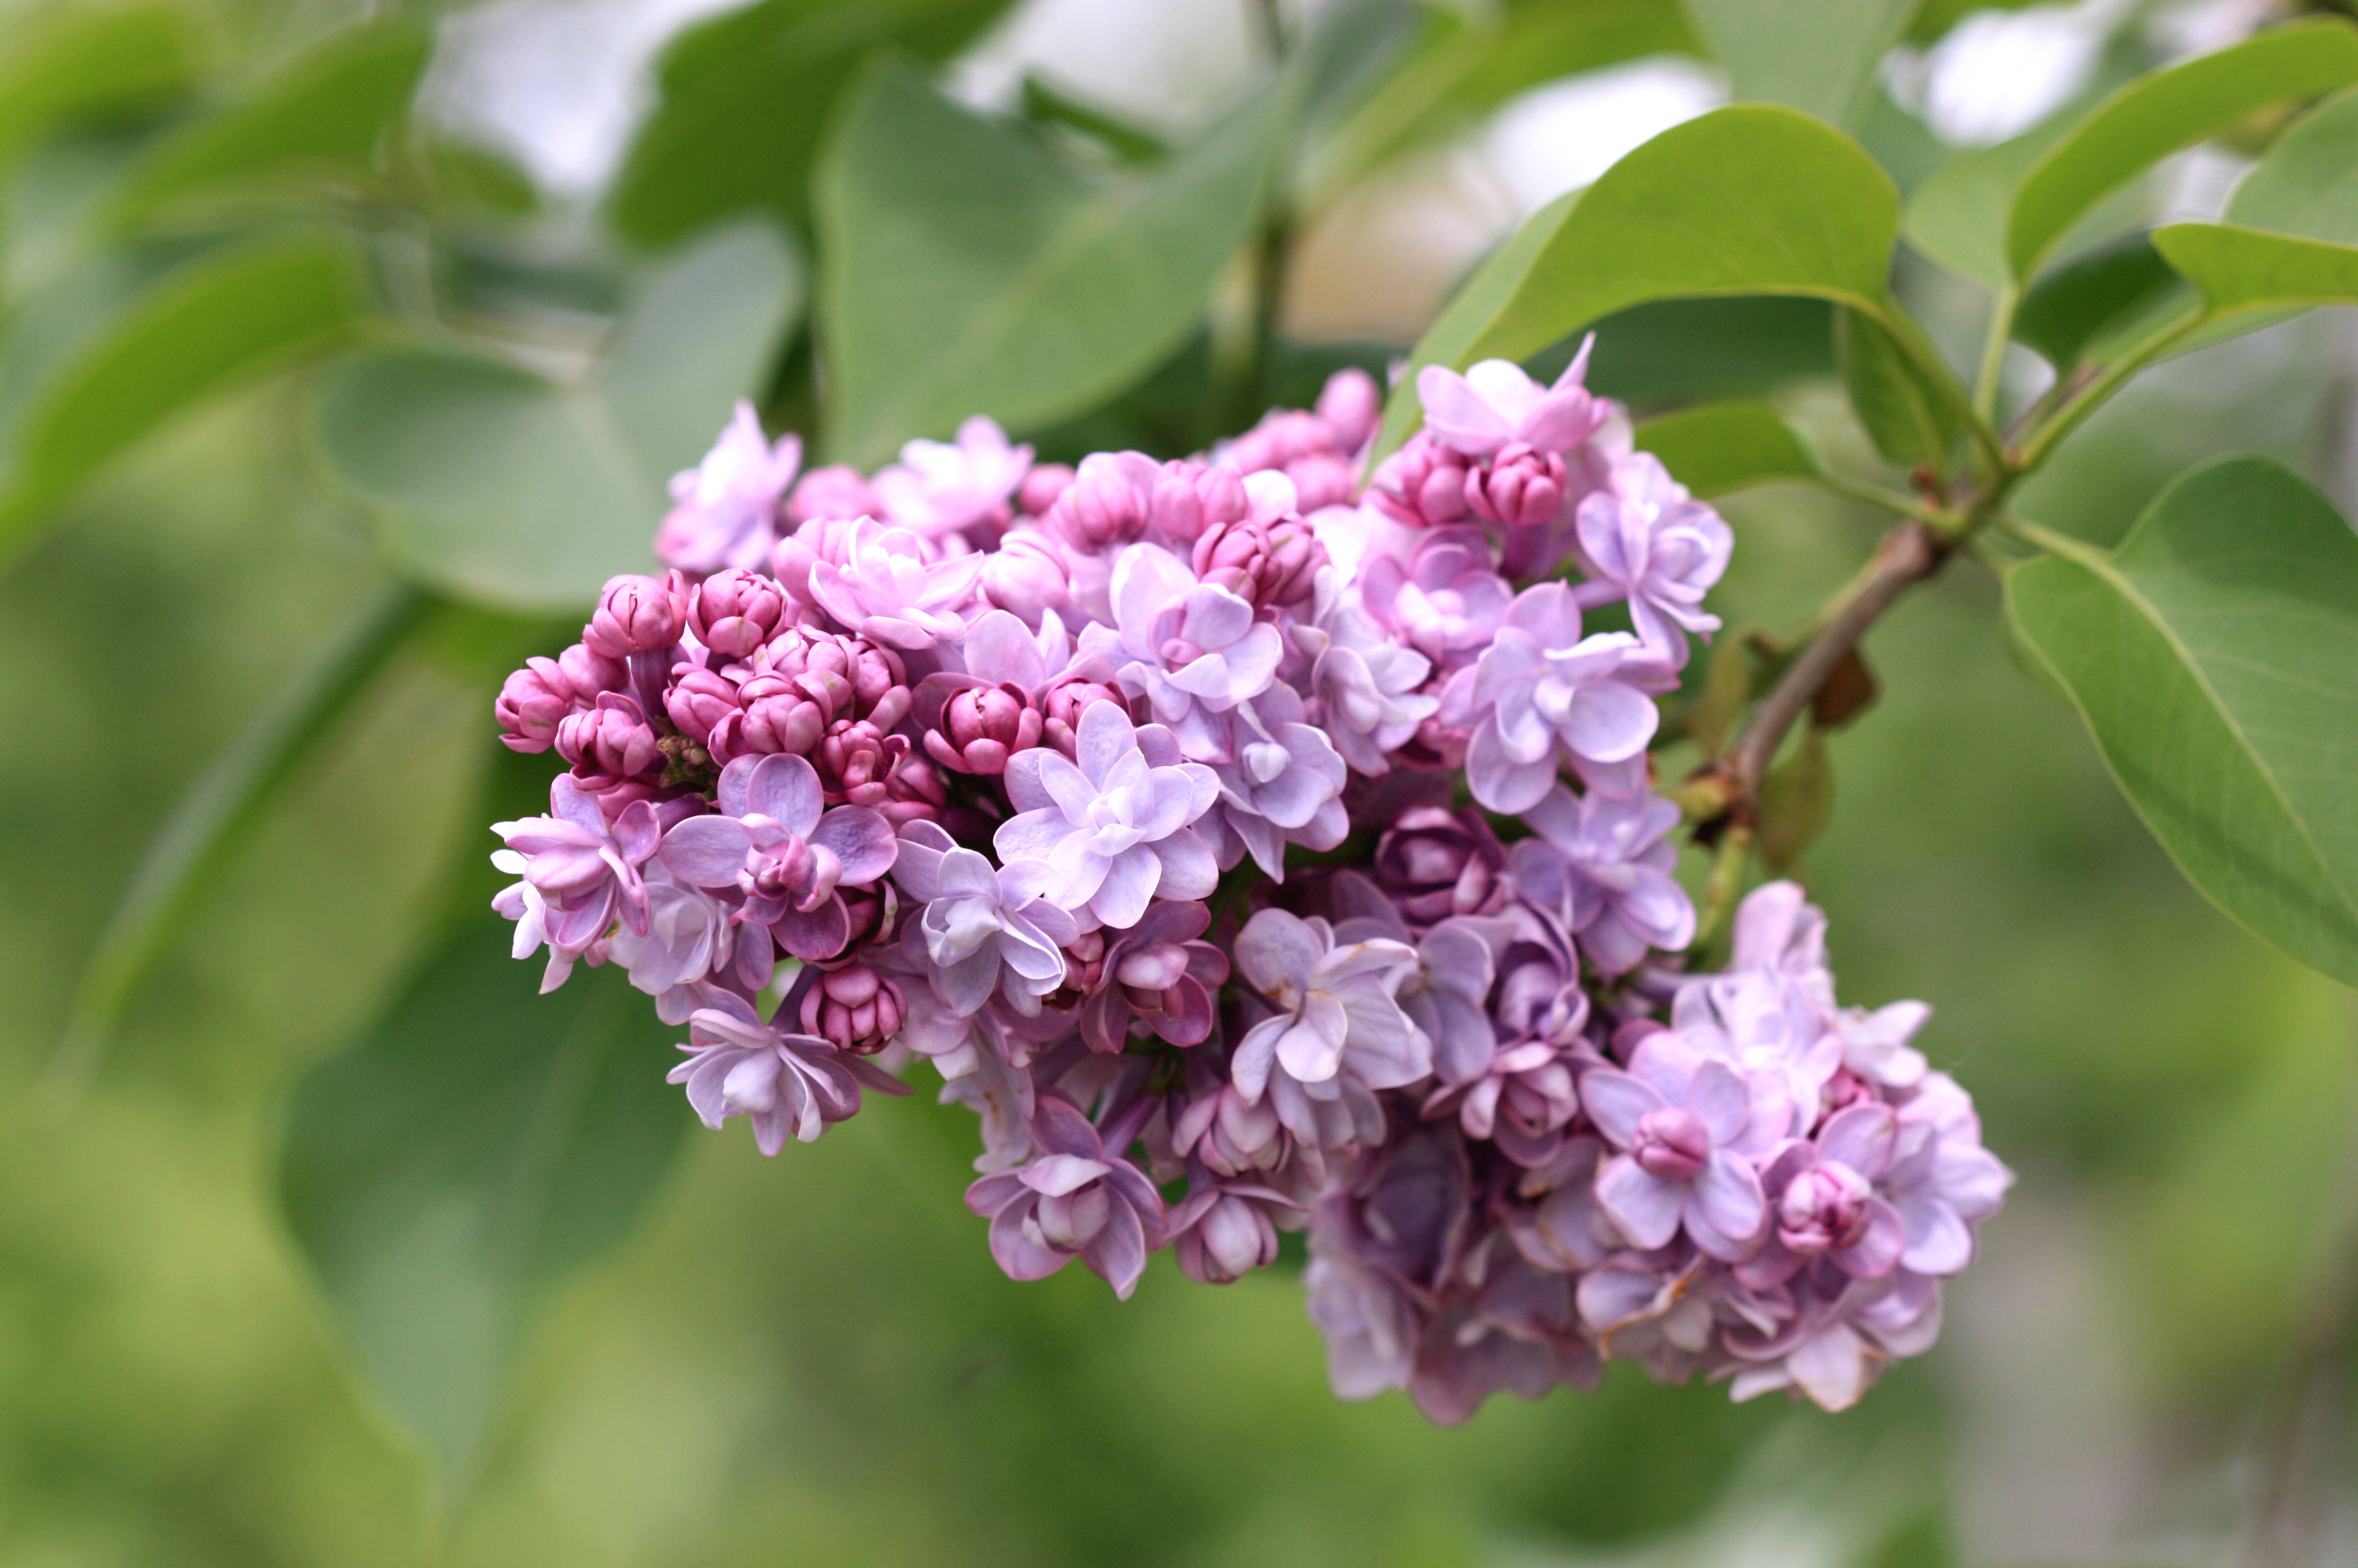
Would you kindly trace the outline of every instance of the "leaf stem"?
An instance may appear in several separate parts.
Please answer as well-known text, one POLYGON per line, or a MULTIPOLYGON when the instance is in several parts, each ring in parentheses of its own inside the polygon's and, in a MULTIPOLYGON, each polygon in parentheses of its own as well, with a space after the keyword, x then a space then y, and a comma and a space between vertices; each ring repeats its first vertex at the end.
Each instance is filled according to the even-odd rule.
POLYGON ((2126 351, 2078 389, 2032 435, 2012 463, 2018 471, 2026 473, 2040 466, 2057 445, 2105 402, 2138 371, 2207 321, 2208 314, 2200 308, 2162 329, 2126 351))
POLYGON ((1993 299, 1990 319, 1974 384, 1974 404, 1975 414, 1984 424, 1994 425, 2006 349, 2011 340, 2011 330, 2019 297, 2018 288, 2009 281, 1993 299))
POLYGON ((1691 795, 1715 787, 1726 803, 1713 819, 1725 818, 1730 829, 1749 828, 1756 816, 1760 785, 1784 738, 1870 627, 1909 587, 1934 574, 1958 545, 1961 535, 1912 518, 1887 532, 1869 564, 1812 619, 1819 630, 1790 664, 1728 750, 1690 778, 1691 795))

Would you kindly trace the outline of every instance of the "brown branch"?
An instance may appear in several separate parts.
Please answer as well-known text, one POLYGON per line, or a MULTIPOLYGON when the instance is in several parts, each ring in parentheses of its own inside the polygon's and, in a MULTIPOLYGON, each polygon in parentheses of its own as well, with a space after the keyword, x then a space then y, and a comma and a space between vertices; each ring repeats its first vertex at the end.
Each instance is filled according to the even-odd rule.
POLYGON ((1753 823, 1760 785, 1785 736, 1845 661, 1867 630, 1909 587, 1935 574, 1955 546, 1955 539, 1911 519, 1887 533, 1869 566, 1829 610, 1817 634, 1790 663, 1727 751, 1696 772, 1678 794, 1690 805, 1709 807, 1696 815, 1745 827, 1753 823))

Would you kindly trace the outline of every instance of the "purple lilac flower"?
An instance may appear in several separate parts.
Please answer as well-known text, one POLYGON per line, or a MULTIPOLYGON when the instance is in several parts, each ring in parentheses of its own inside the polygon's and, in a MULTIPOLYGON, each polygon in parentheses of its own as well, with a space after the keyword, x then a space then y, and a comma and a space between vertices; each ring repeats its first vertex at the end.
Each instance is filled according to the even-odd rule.
POLYGON ((650 915, 642 869, 659 846, 662 829, 656 812, 644 802, 633 804, 610 824, 592 795, 566 774, 552 784, 552 815, 496 823, 492 829, 506 846, 492 857, 496 868, 524 879, 494 897, 493 909, 519 924, 514 956, 521 960, 545 942, 550 949, 542 990, 549 991, 565 982, 574 964, 619 921, 630 931, 645 932, 650 915))
POLYGON ((1595 789, 1623 795, 1642 788, 1645 749, 1658 727, 1659 716, 1650 697, 1621 677, 1639 643, 1628 633, 1611 633, 1582 637, 1580 612, 1564 585, 1549 581, 1517 595, 1492 643, 1471 668, 1454 676, 1444 697, 1442 715, 1463 722, 1472 732, 1466 762, 1467 782, 1476 800, 1491 810, 1515 815, 1531 809, 1555 785, 1558 759, 1569 758, 1595 789))
POLYGON ((1616 466, 1613 486, 1588 495, 1578 506, 1576 529, 1584 566, 1594 580, 1576 592, 1589 604, 1626 597, 1639 637, 1677 668, 1686 663, 1688 633, 1707 636, 1720 626, 1719 618, 1700 609, 1704 593, 1724 573, 1733 547, 1733 532, 1711 507, 1692 498, 1650 453, 1636 452, 1616 466))
POLYGON ((809 569, 811 597, 846 629, 857 634, 903 649, 922 650, 962 635, 966 625, 959 612, 971 603, 982 557, 971 555, 930 561, 917 534, 861 518, 856 524, 840 562, 820 557, 809 569))
POLYGON ((763 1022, 749 1001, 727 992, 713 990, 689 1017, 689 1059, 674 1067, 666 1081, 685 1084, 690 1105, 708 1127, 718 1130, 731 1116, 745 1115, 753 1126, 758 1149, 765 1155, 777 1155, 789 1135, 806 1143, 815 1141, 828 1124, 849 1119, 860 1109, 863 1087, 896 1096, 910 1093, 908 1087, 863 1060, 815 1037, 786 1033, 763 1022))
POLYGON ((1297 842, 1315 849, 1333 849, 1347 836, 1350 822, 1339 798, 1349 770, 1325 732, 1308 724, 1302 698, 1289 687, 1278 685, 1234 711, 1231 747, 1233 760, 1212 766, 1219 789, 1219 809, 1206 820, 1215 856, 1223 866, 1233 865, 1246 851, 1273 881, 1282 881, 1285 843, 1297 842))
POLYGON ((1128 1300, 1143 1271, 1148 1251, 1161 1243, 1165 1207, 1153 1185, 1122 1153, 1136 1128, 1105 1139, 1078 1107, 1058 1094, 1039 1094, 1030 1127, 1039 1156, 1017 1169, 986 1174, 969 1186, 965 1198, 969 1209, 990 1220, 991 1253, 1011 1280, 1038 1280, 1057 1272, 1076 1257, 1111 1285, 1119 1298, 1128 1300))
POLYGON ((1666 1246, 1682 1229, 1707 1255, 1732 1260, 1748 1255, 1767 1209, 1756 1164, 1786 1132, 1790 1109, 1774 1087, 1704 1056, 1668 1032, 1650 1035, 1632 1054, 1628 1070, 1595 1067, 1580 1082, 1580 1095, 1593 1121, 1617 1153, 1601 1167, 1595 1187, 1603 1212, 1633 1245, 1645 1249, 1666 1246))
POLYGON ((1470 458, 1488 459, 1510 443, 1520 442, 1543 452, 1565 454, 1598 430, 1611 416, 1611 406, 1587 391, 1584 384, 1591 338, 1553 384, 1543 389, 1511 361, 1480 361, 1462 375, 1441 365, 1427 365, 1418 373, 1417 391, 1424 410, 1425 427, 1442 444, 1470 458))
POLYGON ((1200 762, 1228 761, 1229 742, 1225 715, 1270 687, 1283 654, 1284 641, 1275 626, 1255 618, 1252 603, 1217 585, 1200 584, 1188 566, 1160 546, 1141 542, 1125 547, 1117 557, 1110 583, 1116 628, 1093 623, 1083 631, 1081 648, 1108 657, 1124 688, 1147 696, 1157 719, 1172 729, 1186 756, 1200 762))
POLYGON ((1294 643, 1313 661, 1309 687, 1314 704, 1314 715, 1340 755, 1352 770, 1373 776, 1389 771, 1388 754, 1405 743, 1438 708, 1438 698, 1421 690, 1433 665, 1423 654, 1391 641, 1360 606, 1357 595, 1346 591, 1332 567, 1319 573, 1313 622, 1293 628, 1294 643))
POLYGON ((981 854, 957 845, 938 825, 921 821, 904 827, 893 875, 906 894, 924 904, 923 914, 907 927, 904 947, 928 963, 934 986, 943 1000, 963 1017, 979 1011, 996 991, 1020 1014, 1037 1014, 1041 1000, 1062 986, 1066 972, 1062 948, 1080 935, 1070 913, 1041 894, 1048 868, 1034 860, 995 870, 981 854))
POLYGON ((1394 996, 1415 965, 1415 954, 1401 943, 1379 940, 1336 945, 1325 920, 1303 920, 1276 909, 1257 912, 1237 937, 1235 951, 1240 975, 1277 1010, 1248 1031, 1237 1043, 1231 1071, 1237 1087, 1249 1101, 1270 1096, 1282 1123, 1298 1136, 1316 1142, 1321 1126, 1310 1101, 1336 1101, 1350 1087, 1374 1091, 1403 1087, 1431 1072, 1431 1044, 1402 1011, 1394 996))
POLYGON ((1138 732, 1118 705, 1099 702, 1082 713, 1074 760, 1044 747, 1018 753, 1007 764, 1004 784, 1017 814, 999 827, 993 841, 1003 862, 1036 862, 1043 896, 1081 919, 1119 928, 1133 925, 1154 897, 1193 901, 1211 894, 1218 873, 1210 850, 1187 827, 1209 809, 1220 788, 1210 770, 1193 762, 1154 767, 1141 752, 1138 732))
POLYGON ((1605 975, 1627 974, 1651 951, 1682 952, 1693 937, 1695 916, 1692 900, 1671 877, 1678 857, 1667 836, 1681 823, 1676 805, 1652 794, 1612 795, 1594 791, 1576 798, 1558 784, 1523 814, 1539 837, 1517 842, 1511 856, 1518 885, 1526 898, 1562 914, 1591 962, 1605 975))
POLYGON ((871 481, 885 515, 894 525, 931 537, 980 527, 995 532, 1008 522, 1008 503, 1031 468, 1033 448, 1011 444, 1004 431, 992 420, 978 415, 961 423, 954 444, 914 439, 903 447, 900 463, 879 471, 871 481))
POLYGON ((1363 567, 1359 578, 1366 610, 1381 626, 1397 633, 1438 665, 1451 668, 1470 661, 1491 644, 1515 600, 1509 585, 1496 572, 1490 546, 1476 529, 1438 528, 1420 539, 1404 563, 1388 555, 1373 556, 1363 567))
POLYGON ((799 959, 827 959, 841 952, 851 934, 849 913, 837 889, 871 884, 892 869, 899 845, 884 817, 866 806, 842 806, 825 811, 819 778, 801 756, 740 756, 723 770, 719 784, 719 815, 690 817, 665 835, 661 859, 680 880, 698 887, 729 890, 741 901, 738 919, 773 931, 780 945, 799 959))
POLYGON ((1214 1021, 1214 995, 1229 976, 1229 961, 1216 946, 1200 939, 1211 922, 1209 913, 1202 903, 1162 901, 1152 904, 1137 923, 1106 946, 1100 983, 1081 1008, 1080 1028, 1092 1051, 1109 1054, 1122 1050, 1135 1022, 1147 1025, 1158 1037, 1173 1044, 1193 1046, 1209 1038, 1214 1021))
POLYGON ((752 403, 740 400, 730 426, 698 468, 676 474, 668 485, 675 505, 664 520, 654 550, 665 565, 696 574, 708 573, 725 567, 756 568, 766 563, 780 520, 780 503, 799 468, 802 453, 800 437, 790 434, 768 444, 752 403))

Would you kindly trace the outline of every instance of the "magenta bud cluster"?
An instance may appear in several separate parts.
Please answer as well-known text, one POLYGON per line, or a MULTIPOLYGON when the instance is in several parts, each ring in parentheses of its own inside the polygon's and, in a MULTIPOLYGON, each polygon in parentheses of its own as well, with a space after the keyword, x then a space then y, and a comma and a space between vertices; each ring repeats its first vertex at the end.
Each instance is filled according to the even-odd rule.
POLYGON ((1655 791, 1650 752, 1734 543, 1726 524, 1632 443, 1626 413, 1585 386, 1585 352, 1549 386, 1503 361, 1419 372, 1422 427, 1371 468, 1381 392, 1357 370, 1206 453, 1171 460, 1127 450, 1049 465, 980 416, 875 471, 811 470, 744 406, 703 464, 674 480, 653 574, 614 578, 574 646, 512 675, 494 705, 506 744, 561 760, 547 816, 495 825, 517 957, 545 953, 545 989, 582 964, 616 964, 687 1037, 672 1076, 709 1127, 745 1118, 763 1153, 817 1138, 923 1058, 979 1120, 983 1152, 966 1200, 1010 1277, 1036 1280, 1078 1260, 1128 1298, 1159 1250, 1191 1280, 1223 1284, 1277 1261, 1282 1233, 1308 1231, 1308 1299, 1343 1397, 1402 1389, 1434 1420, 1463 1421, 1492 1392, 1593 1384, 1606 1359, 1840 1407, 1938 1333, 1942 1282, 1966 1266, 2011 1177, 1983 1148, 1970 1098, 1911 1044, 1929 1009, 1838 1005, 1817 911, 1787 881, 1744 899, 1724 969, 1690 968, 1697 911, 1675 875, 1679 808, 1655 791))

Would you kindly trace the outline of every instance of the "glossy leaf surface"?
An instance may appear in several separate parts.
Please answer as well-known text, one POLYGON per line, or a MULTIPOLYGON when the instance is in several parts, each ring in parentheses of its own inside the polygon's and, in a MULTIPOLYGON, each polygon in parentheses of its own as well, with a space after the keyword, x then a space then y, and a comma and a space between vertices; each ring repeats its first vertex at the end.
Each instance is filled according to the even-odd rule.
POLYGON ((2115 553, 2082 546, 2017 567, 2008 576, 2008 607, 2023 643, 2070 693, 2125 795, 2190 880, 2231 915, 2298 958, 2349 984, 2358 980, 2358 535, 2318 492, 2276 464, 2257 458, 2227 460, 2185 477, 2162 495, 2115 553))

